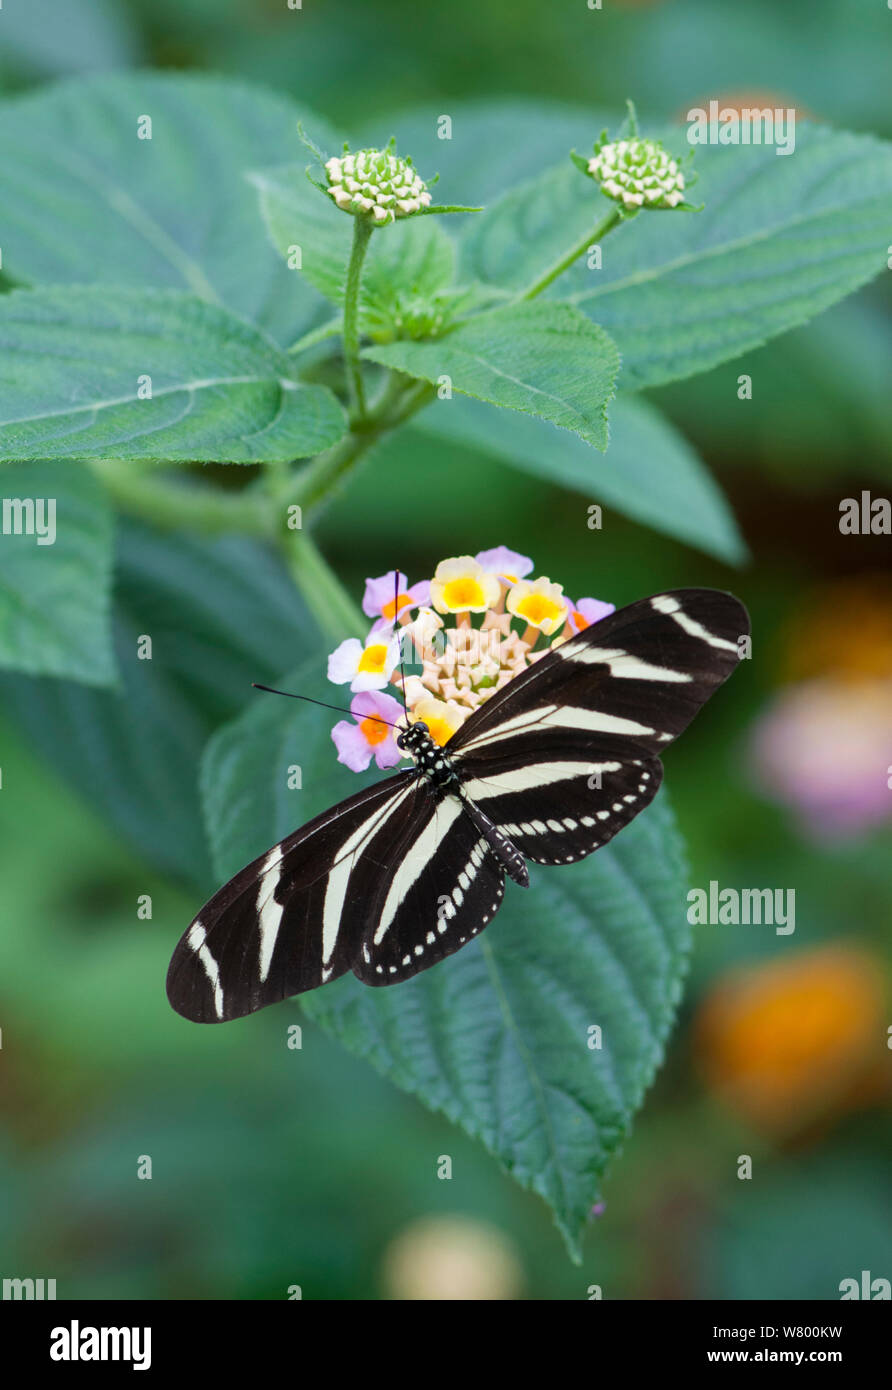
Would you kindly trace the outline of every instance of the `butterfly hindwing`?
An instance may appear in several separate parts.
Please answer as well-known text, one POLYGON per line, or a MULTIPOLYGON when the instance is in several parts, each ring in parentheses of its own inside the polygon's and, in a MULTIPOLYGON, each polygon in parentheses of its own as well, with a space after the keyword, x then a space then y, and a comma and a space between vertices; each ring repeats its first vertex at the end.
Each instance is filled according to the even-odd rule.
POLYGON ((424 806, 408 837, 400 847, 395 872, 382 881, 369 928, 353 971, 367 985, 385 985, 405 980, 450 955, 484 929, 498 909, 504 893, 505 871, 456 796, 447 795, 424 806))
POLYGON ((653 799, 661 783, 663 768, 658 758, 625 762, 614 759, 573 758, 566 756, 511 767, 489 768, 464 786, 467 793, 527 859, 545 865, 566 864, 582 858, 603 846, 653 799))
POLYGON ((171 960, 167 981, 168 998, 176 1011, 196 1022, 220 1022, 247 1014, 268 1004, 305 991, 345 973, 355 962, 380 878, 389 869, 389 858, 407 826, 415 820, 419 798, 429 799, 410 773, 403 772, 359 793, 321 815, 248 865, 209 900, 182 938, 171 960))

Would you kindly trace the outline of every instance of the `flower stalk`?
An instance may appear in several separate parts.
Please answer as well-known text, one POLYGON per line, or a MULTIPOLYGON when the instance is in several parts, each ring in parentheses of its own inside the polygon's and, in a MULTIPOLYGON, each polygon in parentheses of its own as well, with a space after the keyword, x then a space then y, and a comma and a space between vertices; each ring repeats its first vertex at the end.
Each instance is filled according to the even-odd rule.
POLYGON ((344 300, 343 339, 349 397, 353 414, 361 421, 366 417, 366 405, 365 390, 359 354, 359 302, 362 268, 374 224, 364 216, 356 216, 354 220, 354 230, 351 254, 348 266, 344 300))
POLYGON ((289 533, 285 551, 286 563, 297 587, 323 633, 338 640, 349 638, 363 625, 363 616, 325 560, 310 534, 304 531, 289 533))
POLYGON ((599 244, 601 240, 623 220, 623 213, 615 207, 581 242, 576 244, 547 271, 521 294, 521 300, 530 300, 539 295, 578 260, 593 245, 599 244))
POLYGON ((132 515, 164 530, 192 530, 205 535, 236 533, 259 538, 269 538, 275 530, 275 511, 268 498, 252 485, 239 491, 226 492, 201 482, 192 483, 154 463, 143 468, 129 460, 93 458, 85 465, 102 483, 112 499, 125 514, 132 515))

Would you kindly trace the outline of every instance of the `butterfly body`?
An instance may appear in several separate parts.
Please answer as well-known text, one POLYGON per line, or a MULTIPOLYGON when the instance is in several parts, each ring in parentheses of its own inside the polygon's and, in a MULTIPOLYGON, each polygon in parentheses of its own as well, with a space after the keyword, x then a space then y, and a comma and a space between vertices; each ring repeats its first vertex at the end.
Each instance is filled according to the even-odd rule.
POLYGON ((176 948, 168 975, 168 996, 175 1010, 197 1022, 224 1022, 352 972, 367 985, 398 984, 459 950, 488 925, 502 902, 506 874, 523 887, 530 881, 527 864, 570 865, 603 846, 652 800, 662 782, 661 754, 737 665, 740 640, 750 631, 746 610, 731 594, 695 589, 657 595, 617 611, 546 653, 479 707, 441 748, 420 721, 399 733, 397 742, 414 764, 324 812, 242 870, 208 901, 176 948))
POLYGON ((414 758, 416 776, 424 779, 436 791, 457 797, 464 813, 478 829, 492 852, 510 877, 522 887, 529 886, 529 875, 522 853, 486 814, 462 791, 460 776, 447 753, 432 739, 427 725, 422 721, 418 721, 397 737, 398 746, 414 758))
POLYGON ((449 757, 431 736, 427 725, 422 721, 418 721, 399 734, 397 738, 398 747, 409 754, 414 759, 417 774, 425 778, 435 787, 450 787, 456 785, 459 779, 449 757))

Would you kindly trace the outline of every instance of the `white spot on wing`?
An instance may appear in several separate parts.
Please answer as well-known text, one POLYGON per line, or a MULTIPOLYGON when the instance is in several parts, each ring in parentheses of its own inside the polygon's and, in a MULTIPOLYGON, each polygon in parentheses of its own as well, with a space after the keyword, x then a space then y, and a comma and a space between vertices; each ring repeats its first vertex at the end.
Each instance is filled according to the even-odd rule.
POLYGON ((398 867, 392 881, 373 940, 375 945, 379 945, 384 938, 400 906, 410 890, 430 861, 439 845, 458 816, 464 813, 462 805, 458 798, 449 796, 445 798, 437 807, 431 819, 413 841, 398 867))
POLYGON ((718 637, 684 612, 678 600, 665 595, 651 599, 651 606, 657 611, 672 618, 688 635, 698 638, 714 648, 737 653, 737 644, 722 638, 718 637))
POLYGON ((693 679, 688 673, 672 668, 653 665, 620 649, 602 649, 583 643, 569 643, 554 650, 563 657, 584 664, 608 666, 611 676, 622 679, 632 679, 671 682, 688 683, 693 679))
POLYGON ((617 771, 621 765, 617 762, 605 762, 595 765, 586 759, 575 761, 550 761, 534 762, 520 768, 490 774, 485 777, 470 780, 463 785, 464 794, 474 801, 484 801, 493 797, 541 788, 559 781, 600 773, 617 771))
POLYGON ((280 865, 282 858, 281 848, 277 845, 269 853, 262 867, 258 890, 257 904, 259 939, 259 979, 262 984, 267 980, 284 909, 275 899, 275 892, 281 877, 280 865))
POLYGON ((219 1020, 223 1018, 223 993, 220 981, 218 965, 206 944, 206 931, 200 920, 196 919, 189 931, 186 939, 189 946, 195 952, 203 967, 213 990, 215 1011, 219 1020))
POLYGON ((343 844, 337 861, 329 872, 326 886, 322 925, 322 964, 324 968, 330 964, 336 946, 343 908, 347 893, 350 877, 358 856, 383 823, 399 806, 414 789, 414 784, 409 784, 394 800, 385 804, 384 808, 377 806, 371 814, 343 844))

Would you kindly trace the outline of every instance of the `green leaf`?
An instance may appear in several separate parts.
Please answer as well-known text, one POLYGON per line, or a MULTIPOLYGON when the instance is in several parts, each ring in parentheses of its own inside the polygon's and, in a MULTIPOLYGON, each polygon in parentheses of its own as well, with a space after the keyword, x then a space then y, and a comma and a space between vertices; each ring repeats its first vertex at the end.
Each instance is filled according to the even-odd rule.
POLYGON ((283 166, 252 171, 248 177, 258 196, 263 220, 270 242, 281 258, 288 259, 298 248, 300 255, 300 271, 292 271, 332 302, 339 304, 343 297, 344 280, 351 247, 353 224, 307 177, 305 164, 288 164, 283 166))
POLYGON ((413 419, 411 429, 479 449, 524 472, 577 492, 590 500, 735 565, 744 562, 748 553, 728 504, 694 449, 663 415, 642 398, 619 395, 610 407, 609 445, 604 457, 582 441, 544 422, 514 414, 506 416, 481 403, 459 399, 435 403, 413 419))
POLYGON ((467 320, 439 339, 398 343, 367 348, 364 357, 436 384, 441 376, 449 376, 453 390, 498 405, 540 417, 576 433, 600 450, 607 445, 606 405, 612 396, 620 358, 610 337, 569 306, 552 303, 529 303, 500 307, 467 320))
POLYGON ((293 379, 293 362, 258 331, 222 309, 186 294, 84 287, 13 292, 0 298, 0 458, 99 457, 230 462, 283 461, 316 453, 337 441, 345 431, 345 415, 332 393, 322 386, 302 386, 293 379), (152 398, 140 399, 149 379, 152 398))
MULTIPOLYGON (((532 885, 525 892, 510 885, 504 906, 485 934, 436 967, 393 989, 370 989, 349 976, 301 998, 306 1012, 391 1080, 474 1135, 522 1185, 539 1193, 548 1203, 574 1257, 578 1257, 580 1236, 606 1167, 625 1135, 659 1063, 678 1000, 689 942, 679 841, 665 799, 661 799, 607 847, 579 864, 553 872, 532 865, 532 885), (590 1051, 588 1028, 601 1026, 604 1046, 590 1051)), ((218 878, 223 881, 286 833, 364 783, 337 764, 329 733, 336 717, 281 701, 271 708, 251 709, 212 739, 203 762, 203 791, 218 878), (294 761, 302 768, 302 790, 286 792, 286 769, 294 761)), ((295 687, 315 693, 309 671, 292 676, 295 687)))
MULTIPOLYGON (((892 207, 892 146, 872 138, 805 124, 797 125, 795 154, 779 157, 773 147, 705 146, 696 149, 697 197, 706 210, 696 215, 644 214, 605 238, 600 271, 581 262, 558 281, 553 292, 575 304, 614 336, 623 357, 622 388, 630 390, 696 374, 746 351, 817 314, 883 269, 892 207)), ((466 228, 463 269, 508 290, 525 281, 536 258, 536 240, 519 232, 514 247, 510 242, 510 212, 524 197, 536 213, 535 235, 551 248, 566 225, 568 250, 591 205, 594 220, 607 203, 570 164, 549 170, 466 228), (547 225, 547 193, 554 197, 554 225, 547 225)), ((687 147, 677 130, 663 135, 676 152, 687 147)))
POLYGON ((834 307, 815 321, 763 346, 747 358, 746 369, 758 384, 758 411, 752 411, 738 397, 737 369, 730 363, 696 379, 670 384, 660 392, 660 401, 684 429, 690 429, 706 452, 733 456, 733 461, 757 468, 777 482, 783 477, 806 471, 814 486, 816 477, 853 476, 889 479, 892 474, 892 414, 889 410, 888 391, 892 373, 892 350, 887 311, 872 286, 834 307))
POLYGON ((227 535, 213 541, 159 534, 122 519, 118 527, 115 629, 121 688, 111 692, 62 680, 41 680, 0 672, 0 701, 4 710, 28 736, 36 751, 50 762, 148 863, 207 892, 213 885, 199 802, 199 760, 208 737, 218 724, 233 717, 253 695, 258 701, 274 699, 251 691, 252 680, 272 682, 280 672, 283 655, 317 649, 320 638, 284 568, 258 544, 227 535), (138 659, 137 638, 152 637, 152 659, 138 659))
POLYGON ((0 666, 34 675, 64 677, 97 685, 111 685, 117 681, 109 614, 112 573, 112 514, 100 485, 85 471, 50 461, 9 466, 0 471, 0 495, 3 514, 0 536, 0 666))
POLYGON ((189 290, 262 326, 278 342, 286 346, 304 332, 322 307, 314 293, 271 249, 245 179, 248 170, 298 154, 297 120, 302 119, 325 144, 337 138, 321 119, 290 101, 237 81, 197 74, 134 72, 70 81, 7 101, 0 106, 0 203, 3 207, 3 268, 16 282, 104 284, 189 290), (152 139, 137 139, 137 119, 145 114, 152 117, 152 139))
MULTIPOLYGON (((353 220, 307 179, 304 166, 294 164, 252 173, 251 180, 257 189, 262 214, 272 243, 283 257, 293 256, 295 246, 300 249, 302 277, 337 306, 342 305, 346 270, 352 246, 353 220)), ((438 222, 416 217, 404 219, 375 230, 370 242, 363 271, 362 302, 375 306, 394 303, 401 295, 427 299, 452 282, 455 254, 453 242, 438 222)))
POLYGON ((612 205, 597 189, 592 180, 579 174, 567 160, 512 188, 464 228, 460 246, 460 273, 463 278, 474 279, 518 293, 534 283, 611 211, 612 205))

